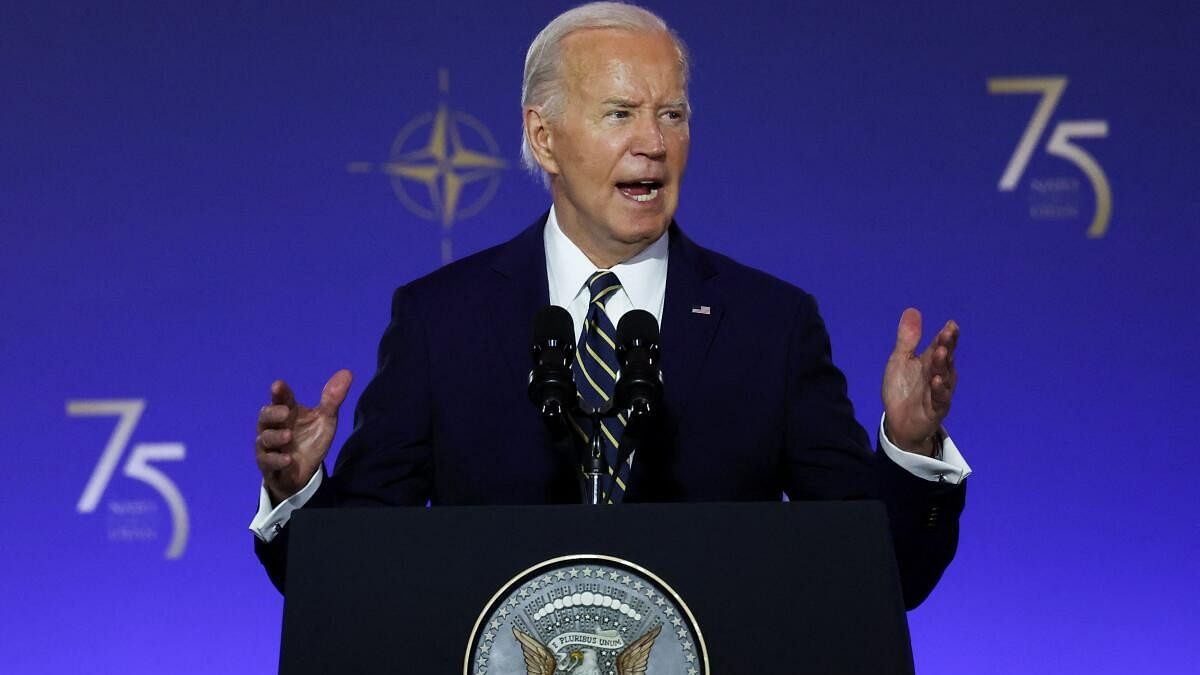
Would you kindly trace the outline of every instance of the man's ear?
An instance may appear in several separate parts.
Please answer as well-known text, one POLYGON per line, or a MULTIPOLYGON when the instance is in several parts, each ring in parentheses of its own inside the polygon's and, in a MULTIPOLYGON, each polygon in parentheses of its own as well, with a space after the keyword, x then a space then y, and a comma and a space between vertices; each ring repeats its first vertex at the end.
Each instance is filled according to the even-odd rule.
POLYGON ((560 172, 552 150, 553 141, 548 119, 542 114, 539 108, 526 108, 524 115, 524 125, 526 138, 534 157, 538 163, 547 174, 556 175, 560 172))

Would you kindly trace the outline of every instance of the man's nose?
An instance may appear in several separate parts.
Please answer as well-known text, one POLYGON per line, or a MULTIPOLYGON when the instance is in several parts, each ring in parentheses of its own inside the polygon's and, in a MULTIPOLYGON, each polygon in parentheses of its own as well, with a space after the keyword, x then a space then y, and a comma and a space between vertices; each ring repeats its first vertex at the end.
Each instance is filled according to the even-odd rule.
POLYGON ((632 154, 641 155, 654 159, 660 159, 665 156, 667 150, 664 136, 659 118, 655 116, 647 116, 637 122, 634 141, 631 148, 632 154))

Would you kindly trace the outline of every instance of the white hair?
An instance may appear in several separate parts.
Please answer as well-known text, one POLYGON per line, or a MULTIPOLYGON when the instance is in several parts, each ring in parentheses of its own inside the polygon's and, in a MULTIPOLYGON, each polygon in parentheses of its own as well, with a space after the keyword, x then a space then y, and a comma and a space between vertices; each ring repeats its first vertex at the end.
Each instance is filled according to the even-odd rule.
MULTIPOLYGON (((531 107, 540 107, 543 117, 554 119, 561 113, 565 102, 565 88, 562 77, 563 50, 562 43, 567 36, 577 31, 589 29, 617 29, 637 32, 666 33, 675 44, 683 72, 685 94, 689 73, 689 58, 686 46, 662 18, 643 8, 619 2, 592 2, 571 9, 559 15, 543 28, 530 45, 525 60, 521 101, 522 111, 531 107)), ((549 179, 535 159, 529 139, 522 124, 521 160, 523 164, 532 175, 540 177, 548 187, 549 179)))

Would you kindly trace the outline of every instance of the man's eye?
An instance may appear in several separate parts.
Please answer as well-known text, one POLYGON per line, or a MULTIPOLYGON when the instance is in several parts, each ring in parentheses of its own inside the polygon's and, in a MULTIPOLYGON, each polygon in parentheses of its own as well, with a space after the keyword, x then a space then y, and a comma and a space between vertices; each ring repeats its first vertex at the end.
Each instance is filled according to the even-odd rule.
POLYGON ((668 119, 674 121, 684 120, 684 115, 681 111, 675 110, 667 111, 663 115, 668 119))
POLYGON ((625 110, 613 110, 608 113, 608 116, 617 119, 624 119, 630 116, 629 111, 625 110))

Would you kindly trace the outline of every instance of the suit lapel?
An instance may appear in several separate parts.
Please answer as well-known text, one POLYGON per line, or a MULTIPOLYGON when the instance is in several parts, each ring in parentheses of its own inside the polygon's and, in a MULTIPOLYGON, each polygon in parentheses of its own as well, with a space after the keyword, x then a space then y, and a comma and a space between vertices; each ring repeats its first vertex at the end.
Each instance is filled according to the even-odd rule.
POLYGON ((661 337, 662 361, 664 388, 676 418, 680 417, 689 400, 688 393, 694 391, 698 376, 703 371, 709 348, 723 317, 724 305, 712 282, 717 274, 706 252, 692 242, 673 224, 671 228, 670 248, 661 337))
POLYGON ((516 237, 498 248, 491 267, 495 286, 489 293, 487 304, 495 338, 516 381, 524 381, 530 369, 531 323, 536 313, 549 303, 549 296, 543 235, 547 213, 516 237))
POLYGON ((661 359, 666 407, 663 429, 654 437, 646 440, 646 448, 633 463, 626 501, 649 501, 680 499, 682 487, 675 483, 675 473, 671 467, 680 460, 677 427, 699 384, 712 343, 724 314, 724 305, 714 282, 718 274, 706 251, 688 240, 676 225, 671 224, 668 268, 661 334, 661 359))

